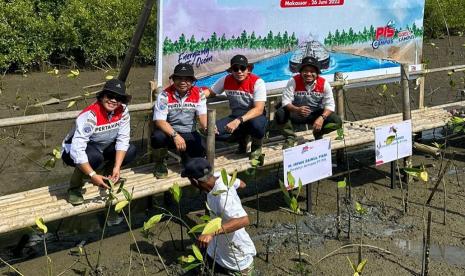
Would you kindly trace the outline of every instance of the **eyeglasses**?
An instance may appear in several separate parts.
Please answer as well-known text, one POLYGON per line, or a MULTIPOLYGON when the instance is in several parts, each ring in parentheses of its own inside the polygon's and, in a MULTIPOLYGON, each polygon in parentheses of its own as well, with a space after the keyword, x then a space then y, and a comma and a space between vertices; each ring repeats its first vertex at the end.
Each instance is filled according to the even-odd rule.
POLYGON ((173 77, 173 81, 187 82, 191 83, 195 80, 191 77, 175 76, 173 77))
POLYGON ((111 93, 107 93, 109 94, 106 94, 106 98, 107 96, 108 100, 112 101, 110 100, 114 100, 118 102, 122 102, 124 101, 124 97, 111 93))
POLYGON ((240 66, 233 66, 232 69, 233 72, 238 72, 239 70, 243 72, 247 70, 247 66, 242 65, 240 66))

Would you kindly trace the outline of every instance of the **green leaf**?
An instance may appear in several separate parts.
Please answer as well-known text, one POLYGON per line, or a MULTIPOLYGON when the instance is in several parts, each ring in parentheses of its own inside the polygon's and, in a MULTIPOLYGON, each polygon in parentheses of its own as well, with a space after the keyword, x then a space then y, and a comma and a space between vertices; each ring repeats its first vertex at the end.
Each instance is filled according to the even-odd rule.
POLYGON ((292 174, 293 173, 289 172, 287 174, 288 186, 292 189, 294 189, 295 183, 295 179, 292 174))
POLYGON ((463 130, 463 126, 461 125, 459 125, 455 127, 454 126, 453 133, 458 133, 462 131, 463 130))
POLYGON ((52 159, 46 160, 48 161, 44 164, 44 168, 49 169, 51 169, 55 167, 56 161, 55 157, 50 158, 52 159))
POLYGON ((337 128, 337 136, 336 140, 342 140, 344 137, 344 130, 343 128, 339 128, 338 130, 337 128))
POLYGON ((345 188, 347 186, 346 179, 345 179, 341 181, 338 181, 337 183, 337 187, 340 188, 345 188))
POLYGON ((221 220, 220 216, 209 221, 205 227, 202 232, 202 235, 206 235, 215 233, 216 232, 220 229, 221 229, 222 223, 222 218, 221 220))
POLYGON ((61 152, 60 147, 57 147, 52 150, 52 154, 55 158, 56 159, 61 159, 61 152))
POLYGON ((362 273, 365 266, 367 262, 367 259, 363 259, 361 263, 359 263, 356 269, 356 270, 358 273, 362 273))
POLYGON ((388 88, 386 84, 384 84, 380 87, 382 87, 383 94, 384 93, 388 90, 388 88))
POLYGON ((298 184, 298 189, 297 193, 296 198, 298 198, 302 190, 303 186, 303 184, 300 178, 299 177, 298 184))
POLYGON ((452 116, 451 123, 456 124, 461 124, 465 122, 465 120, 462 118, 454 116, 453 118, 452 116))
POLYGON ((260 161, 256 159, 254 159, 250 160, 250 162, 251 166, 255 168, 255 167, 259 166, 260 162, 260 161))
POLYGON ((292 197, 291 199, 290 206, 291 210, 295 213, 299 213, 299 208, 297 200, 295 197, 292 197))
POLYGON ((58 75, 59 74, 59 70, 55 67, 54 69, 47 72, 49 74, 54 75, 58 75))
POLYGON ((110 80, 114 78, 114 76, 110 75, 106 75, 105 78, 106 80, 110 80))
POLYGON ((444 144, 440 144, 436 142, 433 142, 432 145, 438 149, 442 149, 444 146, 444 144))
POLYGON ((117 203, 115 207, 115 212, 120 213, 124 207, 126 207, 129 203, 129 201, 128 200, 124 200, 122 201, 117 203))
POLYGON ((181 199, 182 193, 181 189, 180 188, 178 183, 176 181, 170 189, 170 193, 172 194, 173 198, 177 204, 179 204, 181 199))
POLYGON ((189 232, 188 232, 189 234, 194 233, 201 233, 204 229, 207 224, 208 223, 204 223, 202 224, 198 224, 191 228, 189 232))
POLYGON ((427 182, 429 177, 428 176, 428 172, 426 171, 421 171, 419 175, 420 180, 424 181, 422 182, 427 182))
POLYGON ((360 214, 361 215, 363 215, 367 213, 367 210, 364 208, 362 206, 359 202, 355 202, 355 208, 356 212, 360 214))
POLYGON ((420 174, 422 171, 421 169, 415 168, 403 168, 404 172, 414 177, 419 178, 420 174))
POLYGON ((334 130, 338 129, 338 125, 335 123, 329 123, 327 124, 322 128, 326 129, 330 129, 334 130))
POLYGON ((192 250, 194 254, 194 256, 198 259, 196 260, 203 261, 203 257, 202 253, 201 253, 199 248, 194 244, 192 246, 192 250))
POLYGON ((196 262, 195 263, 191 263, 187 265, 182 267, 185 272, 186 270, 186 272, 195 268, 201 265, 202 265, 202 263, 196 262))
POLYGON ((286 204, 289 206, 291 201, 291 199, 289 195, 289 193, 285 186, 284 185, 283 181, 281 180, 279 180, 279 184, 284 196, 286 204))
POLYGON ((208 215, 204 215, 199 218, 199 219, 203 221, 205 221, 205 222, 210 220, 210 216, 208 215))
POLYGON ((194 256, 190 255, 186 256, 188 257, 184 256, 179 257, 178 261, 179 260, 182 263, 191 263, 195 261, 196 260, 194 256))
POLYGON ((39 217, 35 219, 35 222, 37 226, 44 234, 48 232, 48 229, 44 222, 43 218, 41 217, 39 217))
POLYGON ((223 168, 221 171, 221 175, 223 183, 226 185, 228 185, 229 181, 228 183, 228 175, 225 169, 223 168))
POLYGON ((130 201, 131 199, 132 201, 132 197, 124 187, 126 181, 124 179, 122 182, 121 180, 118 188, 118 189, 116 193, 118 194, 124 190, 125 190, 127 194, 125 194, 125 198, 128 194, 130 197, 130 199, 126 198, 126 199, 130 201))
POLYGON ((229 187, 230 189, 231 185, 232 187, 237 178, 237 168, 233 173, 228 185, 228 189, 229 187))
POLYGON ((385 143, 387 144, 385 145, 389 145, 392 144, 392 143, 395 139, 395 135, 392 135, 388 136, 385 143))
POLYGON ((221 194, 227 192, 227 190, 219 190, 214 192, 213 191, 212 195, 216 196, 221 194))
POLYGON ((74 70, 70 70, 70 73, 66 76, 69 78, 76 78, 78 77, 80 73, 78 69, 74 70))
POLYGON ((121 188, 121 190, 123 194, 127 201, 132 201, 132 196, 125 188, 121 188))
POLYGON ((75 105, 76 103, 76 101, 74 100, 72 101, 70 101, 67 106, 66 108, 69 108, 75 105))
POLYGON ((350 265, 354 272, 355 274, 357 272, 357 268, 352 262, 348 256, 346 256, 347 260, 348 260, 350 265))
POLYGON ((144 222, 143 229, 145 231, 149 230, 151 228, 161 220, 163 216, 163 214, 158 214, 153 216, 148 220, 149 221, 144 222))

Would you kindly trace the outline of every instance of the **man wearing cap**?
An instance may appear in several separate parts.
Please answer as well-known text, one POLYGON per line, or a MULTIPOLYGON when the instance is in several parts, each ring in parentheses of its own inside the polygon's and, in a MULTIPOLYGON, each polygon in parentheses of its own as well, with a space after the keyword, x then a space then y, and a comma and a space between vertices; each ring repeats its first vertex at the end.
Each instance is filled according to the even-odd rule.
POLYGON ((213 96, 225 93, 229 101, 229 105, 231 110, 231 115, 221 119, 216 122, 217 132, 218 130, 217 139, 230 141, 239 140, 239 148, 238 153, 246 153, 248 139, 252 137, 252 146, 250 155, 250 159, 258 159, 261 154, 263 139, 265 135, 267 123, 267 119, 265 115, 266 89, 264 81, 256 75, 251 73, 253 65, 248 63, 247 57, 241 55, 235 55, 230 62, 229 74, 219 79, 211 88, 210 95, 213 96))
POLYGON ((153 118, 155 126, 151 139, 151 144, 154 149, 155 167, 154 173, 157 178, 166 178, 168 173, 165 160, 169 148, 174 148, 180 153, 184 164, 189 158, 205 156, 205 148, 200 135, 197 131, 197 118, 199 119, 200 129, 205 130, 207 126, 207 114, 206 99, 203 90, 193 84, 196 80, 193 68, 190 64, 180 63, 174 68, 174 72, 169 78, 174 82, 157 96, 157 100, 154 106, 154 113, 153 118))
POLYGON ((282 107, 277 110, 275 118, 286 139, 284 149, 295 145, 296 139, 293 124, 297 125, 302 124, 311 124, 313 127, 313 134, 316 139, 321 139, 323 135, 336 129, 341 127, 342 123, 341 119, 334 113, 335 108, 335 104, 331 87, 329 83, 324 78, 320 76, 321 72, 319 63, 314 57, 304 57, 299 67, 299 74, 291 78, 288 82, 282 97, 282 107), (325 130, 325 126, 330 123, 334 123, 337 127, 325 130))
POLYGON ((131 97, 125 93, 125 83, 117 79, 113 79, 106 82, 102 91, 97 94, 97 101, 85 108, 77 117, 75 125, 66 136, 62 144, 62 159, 64 163, 75 168, 70 181, 70 186, 68 190, 68 202, 74 205, 82 204, 84 201, 81 191, 84 177, 88 176, 93 184, 105 188, 109 188, 104 180, 111 179, 114 183, 120 180, 120 168, 135 159, 136 154, 136 150, 135 146, 129 144, 130 136, 130 117, 127 105, 131 97), (103 172, 100 174, 94 171, 103 168, 103 172))
MULTIPOLYGON (((181 174, 182 177, 188 177, 192 185, 207 193, 207 203, 211 210, 209 215, 213 218, 222 217, 222 228, 213 234, 198 236, 198 242, 201 248, 207 248, 207 263, 212 266, 214 265, 214 271, 222 275, 253 275, 254 267, 253 259, 256 254, 256 250, 252 240, 244 228, 249 225, 249 219, 247 214, 243 208, 239 197, 237 194, 236 189, 244 183, 237 178, 230 188, 224 183, 221 177, 212 175, 211 167, 207 160, 203 158, 195 158, 188 162, 181 174)), ((232 179, 228 176, 229 181, 232 179)))

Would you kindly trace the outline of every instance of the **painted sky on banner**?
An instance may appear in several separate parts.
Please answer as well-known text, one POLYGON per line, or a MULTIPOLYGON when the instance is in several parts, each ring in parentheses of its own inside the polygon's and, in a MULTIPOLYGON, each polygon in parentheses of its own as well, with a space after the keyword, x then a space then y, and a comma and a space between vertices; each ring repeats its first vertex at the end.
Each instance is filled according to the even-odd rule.
POLYGON ((274 33, 287 31, 290 33, 295 32, 299 39, 306 39, 310 32, 317 39, 321 41, 329 32, 338 29, 351 27, 356 31, 363 30, 364 27, 375 26, 385 26, 389 20, 393 20, 397 28, 404 28, 407 24, 411 26, 414 22, 418 26, 423 26, 423 14, 424 0, 346 0, 342 6, 291 8, 280 8, 280 0, 253 1, 241 0, 164 0, 165 13, 164 20, 164 35, 175 41, 179 36, 180 29, 188 38, 192 36, 208 38, 214 30, 219 35, 224 33, 228 36, 240 34, 244 29, 248 32, 255 31, 255 35, 265 35, 272 29, 274 33), (227 15, 215 12, 221 7, 229 9, 227 15), (279 11, 279 21, 276 17, 276 11, 279 11), (283 22, 295 22, 295 24, 283 24, 283 22))

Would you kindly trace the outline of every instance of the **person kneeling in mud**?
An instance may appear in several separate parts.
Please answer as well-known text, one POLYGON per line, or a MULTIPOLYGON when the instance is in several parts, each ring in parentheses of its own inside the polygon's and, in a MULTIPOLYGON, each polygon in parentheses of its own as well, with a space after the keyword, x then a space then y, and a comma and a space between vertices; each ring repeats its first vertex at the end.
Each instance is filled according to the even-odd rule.
POLYGON ((324 78, 320 76, 321 72, 319 63, 314 57, 304 57, 299 67, 299 74, 291 78, 288 82, 282 97, 282 105, 276 112, 275 119, 278 126, 286 140, 283 148, 293 147, 296 143, 296 135, 294 131, 294 125, 305 124, 311 124, 313 128, 313 134, 316 139, 321 139, 324 134, 331 132, 342 126, 342 121, 334 112, 335 108, 335 104, 331 87, 329 83, 324 78), (335 128, 324 128, 330 123, 335 123, 335 128))
POLYGON ((113 79, 106 82, 102 91, 97 94, 97 101, 84 109, 77 118, 75 125, 65 138, 62 145, 62 159, 64 163, 70 166, 76 167, 72 175, 68 192, 68 202, 74 205, 82 204, 84 201, 81 190, 84 183, 84 179, 87 175, 93 184, 105 188, 109 188, 105 181, 110 178, 114 183, 120 181, 120 168, 135 159, 136 155, 136 150, 135 146, 129 144, 130 136, 130 117, 127 105, 131 97, 125 93, 125 83, 117 79, 113 79), (95 170, 101 171, 99 175, 95 170))
MULTIPOLYGON (((245 183, 237 179, 229 189, 218 174, 213 175, 211 166, 207 160, 203 158, 192 158, 186 165, 180 176, 188 178, 193 186, 207 193, 207 203, 211 210, 209 215, 212 219, 218 217, 222 217, 222 225, 220 230, 213 234, 206 234, 198 236, 198 243, 201 248, 207 248, 207 262, 211 269, 215 271, 215 275, 253 275, 254 271, 254 257, 257 253, 253 242, 244 228, 249 225, 249 218, 242 205, 236 189, 245 187, 245 183)), ((230 175, 227 180, 231 180, 230 175)))
POLYGON ((169 78, 174 82, 157 96, 157 100, 154 106, 154 113, 153 118, 155 126, 151 139, 151 145, 154 150, 154 154, 155 164, 154 173, 157 178, 166 178, 168 174, 166 163, 168 148, 175 149, 179 152, 184 164, 189 158, 198 157, 204 157, 206 153, 204 144, 200 134, 197 131, 197 116, 200 124, 200 130, 205 131, 207 127, 207 112, 206 99, 202 90, 193 84, 196 80, 193 68, 190 64, 180 63, 174 68, 174 72, 169 78))

